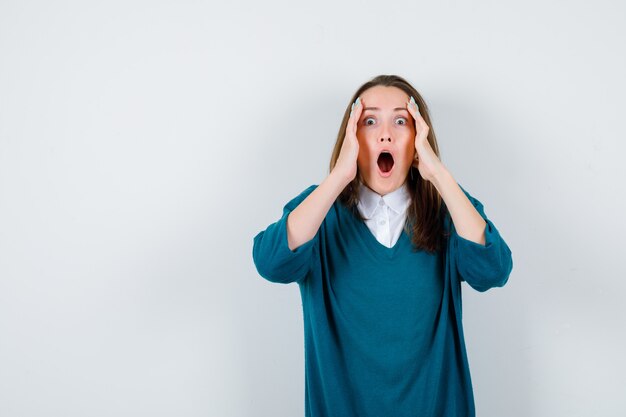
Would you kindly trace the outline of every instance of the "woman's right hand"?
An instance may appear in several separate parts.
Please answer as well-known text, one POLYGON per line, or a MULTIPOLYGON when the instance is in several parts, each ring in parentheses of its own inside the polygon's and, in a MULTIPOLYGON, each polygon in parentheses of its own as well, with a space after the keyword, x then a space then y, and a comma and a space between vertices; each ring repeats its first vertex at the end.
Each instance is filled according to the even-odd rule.
POLYGON ((357 160, 359 152, 359 145, 356 133, 357 131, 357 125, 361 115, 363 106, 359 96, 353 106, 351 115, 346 126, 346 132, 339 155, 334 168, 333 171, 342 176, 348 184, 350 182, 356 177, 357 169, 357 160))

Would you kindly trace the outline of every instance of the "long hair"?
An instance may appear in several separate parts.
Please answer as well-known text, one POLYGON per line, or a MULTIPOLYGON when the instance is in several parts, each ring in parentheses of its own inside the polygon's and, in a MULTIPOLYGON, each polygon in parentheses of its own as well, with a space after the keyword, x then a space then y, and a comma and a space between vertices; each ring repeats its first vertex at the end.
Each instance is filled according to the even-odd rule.
MULTIPOLYGON (((411 166, 407 179, 411 203, 407 211, 407 220, 404 229, 411 238, 414 251, 421 249, 431 253, 441 250, 449 233, 444 230, 444 219, 448 211, 439 193, 432 183, 422 178, 417 168, 411 166)), ((329 174, 333 169, 338 159, 345 135, 352 104, 365 90, 378 85, 396 87, 413 96, 419 108, 420 114, 430 128, 427 139, 435 154, 440 158, 440 154, 434 130, 431 123, 428 108, 424 100, 417 90, 405 79, 396 75, 378 75, 358 88, 352 97, 346 108, 329 164, 329 174)), ((365 220, 356 207, 359 200, 359 187, 361 183, 361 176, 357 165, 357 175, 344 189, 338 197, 339 201, 361 219, 365 220)))

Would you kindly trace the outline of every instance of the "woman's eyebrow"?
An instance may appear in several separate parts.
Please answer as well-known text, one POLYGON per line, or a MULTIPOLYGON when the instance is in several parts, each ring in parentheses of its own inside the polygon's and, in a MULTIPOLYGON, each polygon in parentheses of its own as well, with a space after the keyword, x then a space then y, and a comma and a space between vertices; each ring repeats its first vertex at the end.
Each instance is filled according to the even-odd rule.
MULTIPOLYGON (((377 107, 366 107, 362 110, 366 111, 367 110, 373 110, 378 111, 381 109, 377 107)), ((402 110, 409 111, 406 108, 402 107, 397 107, 392 110, 396 111, 400 111, 402 110)))

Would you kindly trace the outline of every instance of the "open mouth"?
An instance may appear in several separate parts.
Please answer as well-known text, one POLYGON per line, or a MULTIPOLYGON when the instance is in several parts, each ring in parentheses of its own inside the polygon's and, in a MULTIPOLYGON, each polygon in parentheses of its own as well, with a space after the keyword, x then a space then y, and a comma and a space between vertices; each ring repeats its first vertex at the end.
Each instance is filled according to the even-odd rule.
POLYGON ((378 156, 377 163, 379 168, 382 173, 387 173, 391 171, 393 167, 394 163, 394 161, 393 157, 390 152, 384 151, 378 156))

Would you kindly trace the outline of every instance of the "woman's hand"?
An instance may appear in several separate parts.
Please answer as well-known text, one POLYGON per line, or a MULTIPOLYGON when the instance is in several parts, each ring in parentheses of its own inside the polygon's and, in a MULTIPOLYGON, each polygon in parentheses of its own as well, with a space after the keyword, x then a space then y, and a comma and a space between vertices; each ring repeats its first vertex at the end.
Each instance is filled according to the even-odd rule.
POLYGON ((428 137, 429 127, 420 114, 419 109, 412 96, 411 99, 407 104, 407 108, 415 121, 416 136, 415 141, 415 147, 416 153, 413 161, 412 166, 418 168, 420 174, 424 179, 432 182, 437 174, 445 168, 433 150, 428 141, 428 137))
POLYGON ((359 96, 353 105, 352 111, 346 127, 346 132, 339 155, 334 168, 332 170, 345 179, 346 183, 350 183, 356 176, 357 170, 357 160, 359 152, 359 144, 356 134, 358 121, 362 112, 363 106, 359 96))

